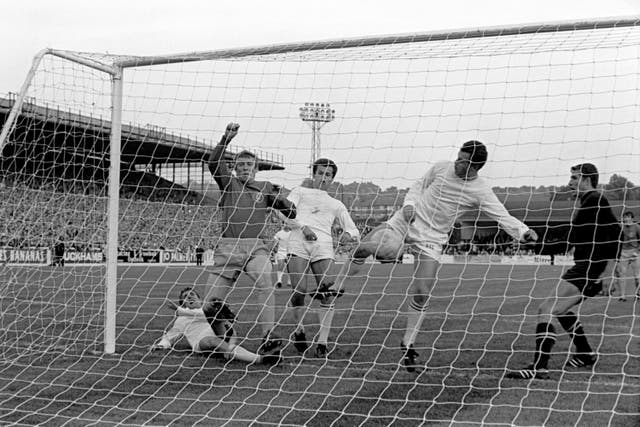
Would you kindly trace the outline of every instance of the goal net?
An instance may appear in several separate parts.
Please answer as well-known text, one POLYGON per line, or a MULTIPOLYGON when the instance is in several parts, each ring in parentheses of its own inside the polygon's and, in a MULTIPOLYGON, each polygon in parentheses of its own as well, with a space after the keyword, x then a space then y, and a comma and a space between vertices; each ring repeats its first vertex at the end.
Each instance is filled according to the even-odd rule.
MULTIPOLYGON (((571 349, 570 339, 560 333, 550 361, 550 380, 512 381, 503 377, 506 369, 526 365, 533 357, 538 305, 555 291, 563 271, 573 262, 565 241, 577 205, 567 186, 570 166, 588 161, 599 167, 601 188, 619 219, 626 210, 640 218, 640 95, 640 31, 637 18, 327 41, 149 57, 46 50, 38 54, 20 92, 0 98, 4 127, 0 136, 2 213, 0 285, 0 422, 17 424, 240 425, 254 422, 263 425, 403 425, 440 424, 629 426, 640 422, 640 368, 638 272, 629 267, 622 278, 609 268, 603 276, 604 294, 585 301, 576 311, 599 360, 591 370, 564 371, 571 349), (331 195, 344 204, 363 236, 401 207, 408 188, 436 162, 454 160, 463 141, 480 140, 489 148, 489 160, 481 172, 511 214, 538 232, 538 244, 519 245, 480 211, 461 211, 442 253, 441 263, 415 348, 427 370, 418 374, 404 371, 400 348, 415 258, 409 251, 394 264, 368 260, 358 275, 347 279, 344 295, 336 300, 327 358, 314 357, 313 348, 302 356, 288 340, 295 327, 288 305, 291 293, 285 274, 282 287, 274 287, 278 336, 285 337, 282 363, 272 367, 193 352, 186 338, 173 343, 172 350, 150 351, 177 318, 167 301, 177 301, 180 289, 192 286, 204 296, 221 230, 220 191, 206 166, 209 154, 231 121, 241 126, 225 157, 231 166, 234 154, 246 149, 258 156, 258 180, 270 181, 288 191, 309 179, 311 159, 330 158, 339 165, 331 195)), ((242 274, 231 288, 227 302, 237 315, 235 331, 241 347, 256 353, 263 337, 256 320, 261 309, 252 280, 242 274)), ((311 342, 319 330, 318 303, 309 299, 303 322, 311 342)), ((269 238, 283 226, 275 214, 266 226, 269 238)), ((349 256, 337 242, 335 272, 349 256)), ((311 290, 315 281, 310 273, 304 279, 311 290)))

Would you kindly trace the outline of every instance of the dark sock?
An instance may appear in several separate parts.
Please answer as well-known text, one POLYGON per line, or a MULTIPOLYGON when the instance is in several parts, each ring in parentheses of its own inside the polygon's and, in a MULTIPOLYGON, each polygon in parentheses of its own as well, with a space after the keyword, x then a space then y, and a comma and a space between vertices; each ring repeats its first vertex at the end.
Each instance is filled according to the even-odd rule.
POLYGON ((554 326, 550 323, 540 322, 536 328, 536 348, 534 360, 534 368, 539 369, 546 369, 549 361, 551 351, 556 340, 556 334, 554 326))
POLYGON ((583 327, 573 312, 569 312, 557 318, 561 325, 569 335, 576 348, 576 353, 591 353, 592 350, 584 333, 583 327))

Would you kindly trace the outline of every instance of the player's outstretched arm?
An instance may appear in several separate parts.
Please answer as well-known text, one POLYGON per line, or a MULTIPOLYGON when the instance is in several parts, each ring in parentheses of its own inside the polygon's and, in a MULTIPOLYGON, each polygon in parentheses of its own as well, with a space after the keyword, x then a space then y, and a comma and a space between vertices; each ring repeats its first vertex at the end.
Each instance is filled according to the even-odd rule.
POLYGON ((224 133, 220 141, 212 151, 209 156, 208 161, 208 165, 210 172, 222 190, 224 184, 225 186, 232 175, 231 171, 228 167, 226 161, 224 161, 224 155, 227 145, 234 139, 238 132, 239 128, 239 124, 235 123, 229 123, 226 128, 224 133))
POLYGON ((496 221, 511 237, 520 241, 537 241, 538 237, 536 233, 518 219, 511 215, 490 188, 487 188, 485 192, 480 197, 478 203, 480 210, 496 221))

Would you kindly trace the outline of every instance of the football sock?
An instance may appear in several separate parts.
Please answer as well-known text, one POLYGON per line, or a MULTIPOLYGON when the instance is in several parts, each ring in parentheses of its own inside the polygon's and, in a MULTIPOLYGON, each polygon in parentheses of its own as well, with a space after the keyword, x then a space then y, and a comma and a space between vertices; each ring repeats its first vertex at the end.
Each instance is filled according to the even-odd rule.
POLYGON ((403 339, 403 344, 408 347, 414 343, 418 332, 420 329, 424 318, 425 312, 427 305, 421 306, 413 299, 409 305, 408 311, 406 314, 407 323, 403 339))
POLYGON ((592 350, 584 333, 583 327, 573 312, 569 312, 557 318, 561 325, 569 335, 576 348, 576 353, 591 353, 592 350))
POLYGON ((534 359, 534 367, 537 369, 546 369, 549 361, 551 351, 556 341, 556 334, 554 326, 550 323, 542 322, 536 326, 536 347, 534 359))
POLYGON ((247 350, 240 346, 233 346, 230 352, 232 359, 251 363, 259 361, 260 356, 247 350))
POLYGON ((334 304, 328 305, 320 304, 320 326, 318 338, 318 343, 327 345, 328 338, 330 331, 335 311, 334 308, 334 304))

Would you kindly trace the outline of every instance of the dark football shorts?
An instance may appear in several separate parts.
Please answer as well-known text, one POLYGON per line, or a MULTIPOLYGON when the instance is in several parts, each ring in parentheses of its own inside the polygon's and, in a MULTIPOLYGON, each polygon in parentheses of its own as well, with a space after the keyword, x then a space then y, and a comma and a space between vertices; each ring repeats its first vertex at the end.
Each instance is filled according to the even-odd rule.
POLYGON ((599 278, 605 270, 608 262, 607 260, 602 260, 598 261, 578 261, 562 275, 562 279, 574 285, 587 297, 593 297, 599 293, 602 289, 602 284, 599 278))

